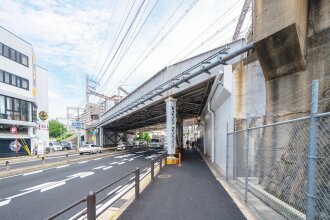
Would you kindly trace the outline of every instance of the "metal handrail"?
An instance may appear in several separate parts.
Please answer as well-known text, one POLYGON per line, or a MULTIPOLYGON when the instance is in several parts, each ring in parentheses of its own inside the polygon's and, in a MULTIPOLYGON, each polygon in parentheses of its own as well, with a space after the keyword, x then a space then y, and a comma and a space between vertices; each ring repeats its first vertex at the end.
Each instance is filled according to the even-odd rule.
MULTIPOLYGON (((89 193, 82 199, 73 203, 67 207, 59 211, 46 219, 50 220, 54 219, 73 208, 82 203, 87 201, 87 209, 85 209, 80 213, 72 219, 77 219, 87 214, 87 219, 89 220, 96 219, 100 215, 114 203, 120 199, 124 195, 135 186, 136 190, 139 195, 139 182, 143 180, 150 172, 152 175, 151 179, 154 180, 154 175, 155 161, 160 160, 159 165, 162 169, 162 161, 166 154, 167 153, 163 153, 156 158, 154 158, 138 167, 134 171, 130 172, 124 176, 94 192, 93 191, 89 193), (107 195, 98 202, 94 201, 94 203, 92 206, 88 205, 90 203, 89 198, 91 193, 95 201, 95 196, 99 193, 112 186, 122 180, 133 174, 135 172, 135 178, 129 180, 120 188, 108 195, 107 195), (131 183, 135 182, 135 184, 125 189, 123 194, 105 207, 103 211, 99 213, 96 213, 96 206, 105 201, 115 194, 116 192, 129 184, 133 184, 131 183), (151 169, 145 173, 144 172, 141 179, 140 169, 146 166, 147 164, 151 164, 151 169), (90 217, 91 211, 92 212, 91 219, 90 217), (138 178, 137 176, 138 173, 138 178)), ((135 197, 138 197, 137 193, 135 197)))

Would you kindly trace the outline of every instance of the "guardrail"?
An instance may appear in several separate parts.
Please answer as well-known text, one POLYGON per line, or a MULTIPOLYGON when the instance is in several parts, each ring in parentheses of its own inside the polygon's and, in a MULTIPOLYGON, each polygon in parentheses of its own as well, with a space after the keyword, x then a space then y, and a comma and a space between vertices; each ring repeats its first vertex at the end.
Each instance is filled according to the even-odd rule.
MULTIPOLYGON (((162 168, 163 159, 167 157, 165 152, 157 157, 145 163, 139 167, 120 178, 107 185, 96 191, 92 191, 88 192, 86 196, 54 214, 46 219, 49 220, 53 220, 81 204, 86 202, 86 208, 74 216, 70 218, 71 220, 84 219, 90 220, 94 220, 104 212, 112 205, 121 198, 134 187, 135 189, 135 199, 139 198, 140 190, 140 182, 151 173, 151 181, 153 181, 155 176, 155 167, 159 166, 160 171, 162 168), (122 186, 116 188, 105 196, 97 201, 96 196, 105 190, 126 179, 129 180, 124 183, 120 185, 122 186), (104 201, 108 201, 105 204, 101 205, 104 201), (95 207, 100 206, 98 209, 95 207)), ((166 158, 165 161, 166 164, 166 158)))

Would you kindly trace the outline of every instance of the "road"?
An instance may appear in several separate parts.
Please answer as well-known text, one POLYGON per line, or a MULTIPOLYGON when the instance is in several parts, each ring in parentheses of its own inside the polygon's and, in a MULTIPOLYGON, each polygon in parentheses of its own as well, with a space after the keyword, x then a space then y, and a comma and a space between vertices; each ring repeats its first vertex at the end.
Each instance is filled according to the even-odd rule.
MULTIPOLYGON (((10 162, 9 167, 10 165, 10 169, 14 169, 27 167, 31 166, 40 165, 42 162, 41 158, 37 159, 36 157, 36 159, 32 159, 23 161, 20 161, 10 162)), ((58 162, 66 160, 66 155, 56 155, 52 156, 49 156, 45 157, 45 163, 49 163, 58 162)), ((73 159, 81 157, 90 156, 88 155, 80 155, 76 153, 77 154, 72 154, 68 155, 69 157, 69 159, 73 159)), ((6 166, 5 161, 1 161, 3 162, 0 165, 0 171, 2 171, 6 169, 6 166)))
MULTIPOLYGON (((127 174, 148 161, 162 152, 159 150, 140 150, 142 151, 131 152, 121 155, 115 155, 103 158, 94 159, 74 164, 70 164, 48 169, 0 179, 0 219, 4 220, 21 219, 29 219, 33 220, 44 219, 49 216, 84 197, 88 191, 93 190, 95 191, 127 174)), ((85 208, 85 203, 81 205, 61 216, 57 219, 68 219, 78 213, 85 208)), ((126 183, 127 179, 102 192, 103 193, 97 196, 98 200, 122 184, 126 183)))

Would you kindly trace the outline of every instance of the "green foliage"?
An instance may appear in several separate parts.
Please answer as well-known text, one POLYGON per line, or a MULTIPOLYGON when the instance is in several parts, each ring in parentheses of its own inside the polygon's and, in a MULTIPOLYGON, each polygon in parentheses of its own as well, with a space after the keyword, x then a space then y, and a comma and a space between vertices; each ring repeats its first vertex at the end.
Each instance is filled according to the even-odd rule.
POLYGON ((61 137, 61 133, 62 135, 63 137, 64 135, 67 131, 67 130, 62 123, 59 122, 55 120, 50 120, 49 123, 49 134, 51 138, 56 138, 61 137))
POLYGON ((57 137, 56 140, 58 142, 59 142, 68 138, 72 136, 72 134, 70 133, 65 133, 67 134, 63 134, 61 139, 61 136, 57 137))
POLYGON ((151 138, 149 133, 148 132, 144 132, 139 136, 139 140, 144 141, 146 141, 148 144, 151 140, 151 138))

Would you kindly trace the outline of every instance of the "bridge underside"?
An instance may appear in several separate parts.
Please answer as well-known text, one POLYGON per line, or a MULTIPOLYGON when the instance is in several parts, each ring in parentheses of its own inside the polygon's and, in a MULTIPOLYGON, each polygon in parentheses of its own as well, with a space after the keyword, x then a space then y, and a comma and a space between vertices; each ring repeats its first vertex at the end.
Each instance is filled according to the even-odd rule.
MULTIPOLYGON (((148 126, 167 122, 166 121, 166 107, 165 99, 169 97, 164 97, 164 98, 138 111, 128 115, 125 117, 118 120, 112 122, 104 126, 104 129, 108 129, 112 131, 116 131, 118 132, 141 128, 148 126)), ((186 90, 175 94, 171 96, 177 100, 177 115, 183 119, 186 119, 195 117, 200 116, 203 109, 205 105, 211 88, 214 81, 214 76, 208 80, 200 83, 186 90)))

